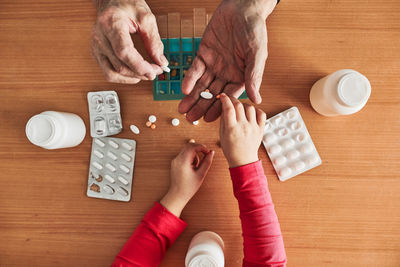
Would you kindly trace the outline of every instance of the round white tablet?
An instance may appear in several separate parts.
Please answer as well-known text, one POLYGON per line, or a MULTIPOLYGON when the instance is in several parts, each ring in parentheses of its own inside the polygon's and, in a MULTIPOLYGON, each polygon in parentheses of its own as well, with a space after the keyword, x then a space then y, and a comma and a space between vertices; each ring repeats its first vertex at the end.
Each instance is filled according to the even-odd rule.
POLYGON ((173 118, 171 122, 173 126, 178 126, 180 123, 179 119, 175 118, 174 119, 173 118))
POLYGON ((150 115, 148 119, 151 123, 155 123, 156 121, 156 116, 154 115, 150 115))
POLYGON ((130 130, 135 134, 139 134, 140 132, 139 128, 135 125, 130 125, 130 130))

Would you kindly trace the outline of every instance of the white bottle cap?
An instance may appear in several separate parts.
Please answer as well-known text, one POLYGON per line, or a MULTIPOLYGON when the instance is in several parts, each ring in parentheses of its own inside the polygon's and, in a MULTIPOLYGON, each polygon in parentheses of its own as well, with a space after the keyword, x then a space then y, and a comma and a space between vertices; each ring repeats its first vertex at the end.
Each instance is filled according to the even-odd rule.
POLYGON ((54 120, 48 115, 39 114, 29 118, 31 119, 27 122, 26 129, 26 135, 30 142, 38 146, 42 146, 42 147, 47 145, 54 139, 56 126, 54 120))
POLYGON ((345 75, 340 79, 337 88, 338 96, 340 101, 345 105, 351 107, 361 107, 365 105, 371 93, 371 86, 369 80, 363 75, 359 73, 354 72, 345 75))

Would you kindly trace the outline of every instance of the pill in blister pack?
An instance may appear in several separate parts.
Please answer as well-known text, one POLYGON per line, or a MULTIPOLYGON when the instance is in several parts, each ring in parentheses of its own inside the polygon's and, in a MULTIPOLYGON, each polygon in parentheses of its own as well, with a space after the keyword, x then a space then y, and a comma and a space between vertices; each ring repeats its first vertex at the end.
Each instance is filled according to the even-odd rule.
POLYGON ((302 118, 299 111, 296 107, 293 107, 267 120, 264 130, 263 144, 269 156, 277 174, 280 180, 284 181, 311 169, 321 164, 321 160, 302 118))
POLYGON ((112 200, 127 201, 131 199, 132 184, 136 146, 136 142, 135 140, 105 137, 103 138, 93 138, 88 181, 87 196, 112 200))
POLYGON ((91 137, 101 137, 113 135, 118 134, 122 129, 122 121, 120 113, 120 106, 118 96, 115 91, 100 91, 96 92, 89 92, 87 96, 88 100, 90 119, 91 137))

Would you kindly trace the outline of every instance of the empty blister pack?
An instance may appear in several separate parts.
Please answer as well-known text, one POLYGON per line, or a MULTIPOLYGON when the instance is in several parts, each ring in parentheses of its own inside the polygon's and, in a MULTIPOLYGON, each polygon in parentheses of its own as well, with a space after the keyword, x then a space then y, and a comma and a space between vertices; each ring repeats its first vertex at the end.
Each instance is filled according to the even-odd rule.
POLYGON ((284 181, 313 168, 321 164, 321 160, 298 109, 295 106, 283 112, 278 114, 267 120, 264 130, 263 143, 266 150, 271 161, 280 180, 284 181))
POLYGON ((133 176, 136 145, 136 141, 128 139, 114 138, 106 137, 104 138, 93 138, 88 181, 87 196, 112 200, 127 201, 131 200, 131 195, 133 176))
POLYGON ((90 119, 91 137, 101 137, 113 135, 117 134, 122 131, 122 121, 120 113, 120 105, 117 93, 114 91, 100 91, 96 92, 89 92, 87 96, 88 100, 90 119))

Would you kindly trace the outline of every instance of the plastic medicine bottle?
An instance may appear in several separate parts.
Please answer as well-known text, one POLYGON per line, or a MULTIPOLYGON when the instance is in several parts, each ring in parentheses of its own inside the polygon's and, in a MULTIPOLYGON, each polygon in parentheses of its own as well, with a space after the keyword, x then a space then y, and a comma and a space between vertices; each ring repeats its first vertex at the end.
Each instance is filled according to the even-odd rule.
POLYGON ((349 69, 342 69, 344 70, 339 70, 319 80, 312 86, 310 93, 310 101, 313 108, 322 115, 327 116, 332 116, 353 114, 362 109, 369 99, 371 92, 371 86, 369 80, 363 75, 356 71, 349 69))
POLYGON ((84 139, 86 132, 85 124, 81 118, 76 114, 52 111, 45 111, 30 118, 26 125, 26 135, 30 142, 38 146, 48 149, 54 149, 72 147, 79 145, 84 139))
POLYGON ((204 231, 197 234, 192 238, 185 260, 185 267, 201 267, 205 266, 210 267, 224 267, 224 254, 223 250, 224 246, 224 243, 221 237, 217 234, 213 232, 209 231, 204 231))

